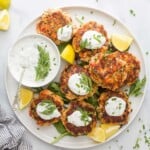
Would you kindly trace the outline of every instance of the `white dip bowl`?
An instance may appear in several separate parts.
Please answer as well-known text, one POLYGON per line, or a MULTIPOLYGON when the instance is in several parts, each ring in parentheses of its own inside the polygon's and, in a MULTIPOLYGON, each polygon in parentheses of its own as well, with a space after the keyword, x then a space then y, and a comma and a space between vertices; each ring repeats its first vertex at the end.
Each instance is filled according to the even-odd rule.
POLYGON ((15 79, 15 80, 19 82, 20 80, 21 75, 23 71, 24 66, 25 68, 23 76, 21 83, 22 84, 25 86, 30 87, 40 87, 45 85, 52 81, 55 78, 59 71, 61 60, 59 51, 57 47, 52 40, 42 35, 36 34, 32 35, 28 35, 21 38, 16 42, 10 50, 8 56, 8 67, 10 72, 15 79), (45 51, 49 53, 50 63, 49 71, 47 75, 44 79, 36 80, 36 68, 38 64, 39 56, 38 46, 39 46, 45 49, 45 51))

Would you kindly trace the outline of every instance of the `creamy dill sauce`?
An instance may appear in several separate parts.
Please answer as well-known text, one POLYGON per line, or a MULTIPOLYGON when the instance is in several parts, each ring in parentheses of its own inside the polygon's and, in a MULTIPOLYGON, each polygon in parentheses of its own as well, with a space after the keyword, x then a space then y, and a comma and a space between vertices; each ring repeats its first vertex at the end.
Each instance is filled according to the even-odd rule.
POLYGON ((121 116, 124 112, 126 108, 126 103, 122 98, 118 97, 112 97, 108 99, 105 104, 105 109, 108 115, 111 116, 121 116))
POLYGON ((55 118, 57 118, 61 115, 57 108, 50 114, 47 114, 41 113, 48 110, 47 106, 50 104, 45 103, 44 105, 42 102, 38 104, 36 108, 36 111, 39 117, 44 120, 49 120, 55 118))
POLYGON ((88 85, 81 85, 80 81, 82 77, 81 74, 77 73, 76 73, 71 76, 70 77, 68 81, 68 86, 72 92, 78 95, 85 95, 89 93, 90 92, 85 89, 87 88, 83 88, 88 85))
POLYGON ((81 119, 82 113, 78 110, 75 111, 70 115, 67 117, 69 123, 70 123, 78 127, 81 126, 87 126, 92 120, 93 119, 89 116, 88 115, 88 120, 89 121, 85 122, 81 119))
POLYGON ((100 33, 96 31, 90 30, 89 30, 85 32, 82 37, 81 40, 80 46, 88 49, 94 49, 101 48, 104 44, 106 42, 106 38, 100 33))
POLYGON ((47 80, 54 77, 59 67, 60 58, 58 58, 58 54, 57 54, 54 46, 47 40, 41 36, 31 35, 32 36, 27 36, 23 38, 16 42, 11 51, 8 58, 8 64, 10 71, 13 75, 17 81, 19 81, 23 67, 25 67, 25 71, 23 77, 22 84, 29 86, 36 87, 44 85, 44 83, 47 83, 47 80), (45 51, 49 52, 50 62, 50 66, 48 75, 42 80, 37 81, 35 80, 36 76, 36 72, 35 67, 38 65, 39 53, 37 46, 39 45, 43 48, 45 48, 45 51))
POLYGON ((70 25, 65 25, 65 26, 58 29, 57 34, 57 38, 61 41, 67 42, 67 41, 71 40, 72 36, 72 26, 70 25))

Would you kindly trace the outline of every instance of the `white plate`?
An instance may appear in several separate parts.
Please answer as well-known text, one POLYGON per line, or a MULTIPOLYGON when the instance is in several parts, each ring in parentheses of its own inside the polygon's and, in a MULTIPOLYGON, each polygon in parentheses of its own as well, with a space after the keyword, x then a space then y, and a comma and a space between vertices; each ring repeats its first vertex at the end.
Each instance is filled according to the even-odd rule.
MULTIPOLYGON (((106 13, 92 8, 80 7, 67 7, 63 8, 63 10, 71 15, 73 19, 73 21, 77 22, 76 20, 76 16, 80 17, 84 16, 84 21, 86 22, 92 20, 94 20, 104 25, 105 28, 109 34, 110 35, 113 33, 118 33, 127 35, 132 36, 134 40, 132 45, 130 49, 130 52, 134 54, 140 61, 141 63, 141 67, 140 78, 142 78, 147 75, 146 74, 145 62, 143 56, 142 51, 139 46, 137 42, 133 36, 125 26, 119 21, 117 19, 106 13), (113 25, 114 20, 117 20, 117 24, 113 25)), ((57 136, 58 134, 56 130, 53 126, 40 128, 40 130, 37 130, 38 127, 35 122, 28 114, 28 108, 24 110, 20 112, 20 111, 15 112, 17 116, 22 123, 29 131, 42 140, 48 143, 53 139, 53 137, 57 136)), ((61 147, 65 148, 78 149, 92 147, 100 144, 93 142, 92 140, 85 136, 81 136, 77 137, 65 137, 55 145, 61 147)), ((115 135, 108 139, 105 143, 120 134, 123 130, 127 128, 127 127, 133 120, 136 116, 141 107, 141 106, 143 102, 146 89, 146 85, 143 91, 144 94, 138 97, 130 97, 130 99, 132 103, 132 108, 133 110, 131 114, 130 113, 129 123, 121 128, 115 135)), ((6 87, 10 103, 11 105, 13 100, 16 91, 17 85, 16 81, 13 79, 8 70, 7 69, 6 76, 6 87)), ((37 19, 30 23, 23 31, 20 35, 22 36, 28 34, 35 33, 35 26, 39 18, 37 18, 37 19)), ((60 71, 60 73, 64 66, 63 65, 65 64, 62 64, 60 71)))
POLYGON ((27 35, 23 37, 18 40, 17 41, 10 50, 8 56, 8 67, 10 72, 15 79, 15 80, 19 82, 22 72, 23 68, 22 65, 26 65, 26 68, 24 72, 23 78, 21 83, 25 86, 32 87, 39 87, 44 86, 52 81, 56 76, 59 71, 60 65, 60 54, 58 49, 54 42, 45 36, 38 34, 33 34, 31 35, 27 35), (35 79, 36 75, 35 68, 37 64, 39 55, 37 47, 38 45, 42 47, 49 53, 50 61, 50 69, 48 75, 42 80, 40 80, 36 81, 35 79), (35 56, 35 57, 33 56, 34 54, 35 56), (29 53, 30 55, 27 54, 29 53), (27 56, 22 56, 25 55, 27 56))

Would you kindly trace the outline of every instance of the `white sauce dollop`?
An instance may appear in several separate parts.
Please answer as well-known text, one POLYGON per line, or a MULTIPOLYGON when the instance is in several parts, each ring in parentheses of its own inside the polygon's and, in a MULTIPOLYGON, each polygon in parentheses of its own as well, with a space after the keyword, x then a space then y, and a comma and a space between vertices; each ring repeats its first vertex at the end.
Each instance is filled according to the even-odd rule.
POLYGON ((93 119, 89 116, 88 115, 88 120, 89 121, 85 122, 82 120, 81 119, 82 114, 81 113, 79 110, 74 111, 71 115, 69 115, 67 119, 68 119, 68 122, 78 127, 81 126, 87 126, 92 120, 93 119))
POLYGON ((106 42, 106 38, 100 33, 96 31, 91 30, 87 30, 89 31, 86 31, 83 35, 81 39, 80 47, 81 45, 81 47, 84 46, 84 48, 90 49, 94 49, 101 48, 104 44, 106 42))
POLYGON ((52 112, 54 113, 48 114, 43 114, 42 112, 46 110, 47 110, 47 105, 50 105, 46 103, 43 104, 41 101, 37 106, 36 109, 36 111, 39 117, 44 120, 50 120, 54 118, 57 118, 61 115, 57 108, 52 112))
POLYGON ((71 40, 72 36, 72 31, 73 33, 72 29, 73 30, 71 25, 65 25, 65 26, 58 29, 57 34, 57 38, 61 41, 67 42, 67 41, 71 40))
POLYGON ((126 103, 122 98, 118 97, 112 97, 108 99, 105 104, 105 109, 108 115, 111 116, 121 116, 124 112, 126 108, 126 103))
POLYGON ((68 81, 68 86, 72 92, 78 95, 86 95, 90 92, 85 89, 87 88, 83 88, 87 86, 88 85, 81 85, 80 81, 82 77, 81 75, 82 74, 76 73, 71 76, 70 77, 68 81))

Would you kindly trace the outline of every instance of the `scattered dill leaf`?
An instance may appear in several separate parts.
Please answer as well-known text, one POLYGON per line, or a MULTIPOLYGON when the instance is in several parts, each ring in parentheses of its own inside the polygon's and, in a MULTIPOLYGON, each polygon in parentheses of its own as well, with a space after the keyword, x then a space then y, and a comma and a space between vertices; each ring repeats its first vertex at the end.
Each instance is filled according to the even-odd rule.
POLYGON ((133 9, 130 9, 129 11, 132 16, 136 16, 136 15, 133 9))
POLYGON ((133 149, 139 149, 140 148, 140 144, 141 138, 137 138, 136 141, 135 146, 134 144, 133 149))
POLYGON ((76 19, 80 24, 81 26, 84 22, 83 21, 84 18, 83 17, 79 18, 78 16, 75 17, 76 19))
POLYGON ((148 51, 144 54, 148 55, 150 53, 148 51))
POLYGON ((115 26, 117 22, 114 18, 113 23, 112 25, 115 26))

